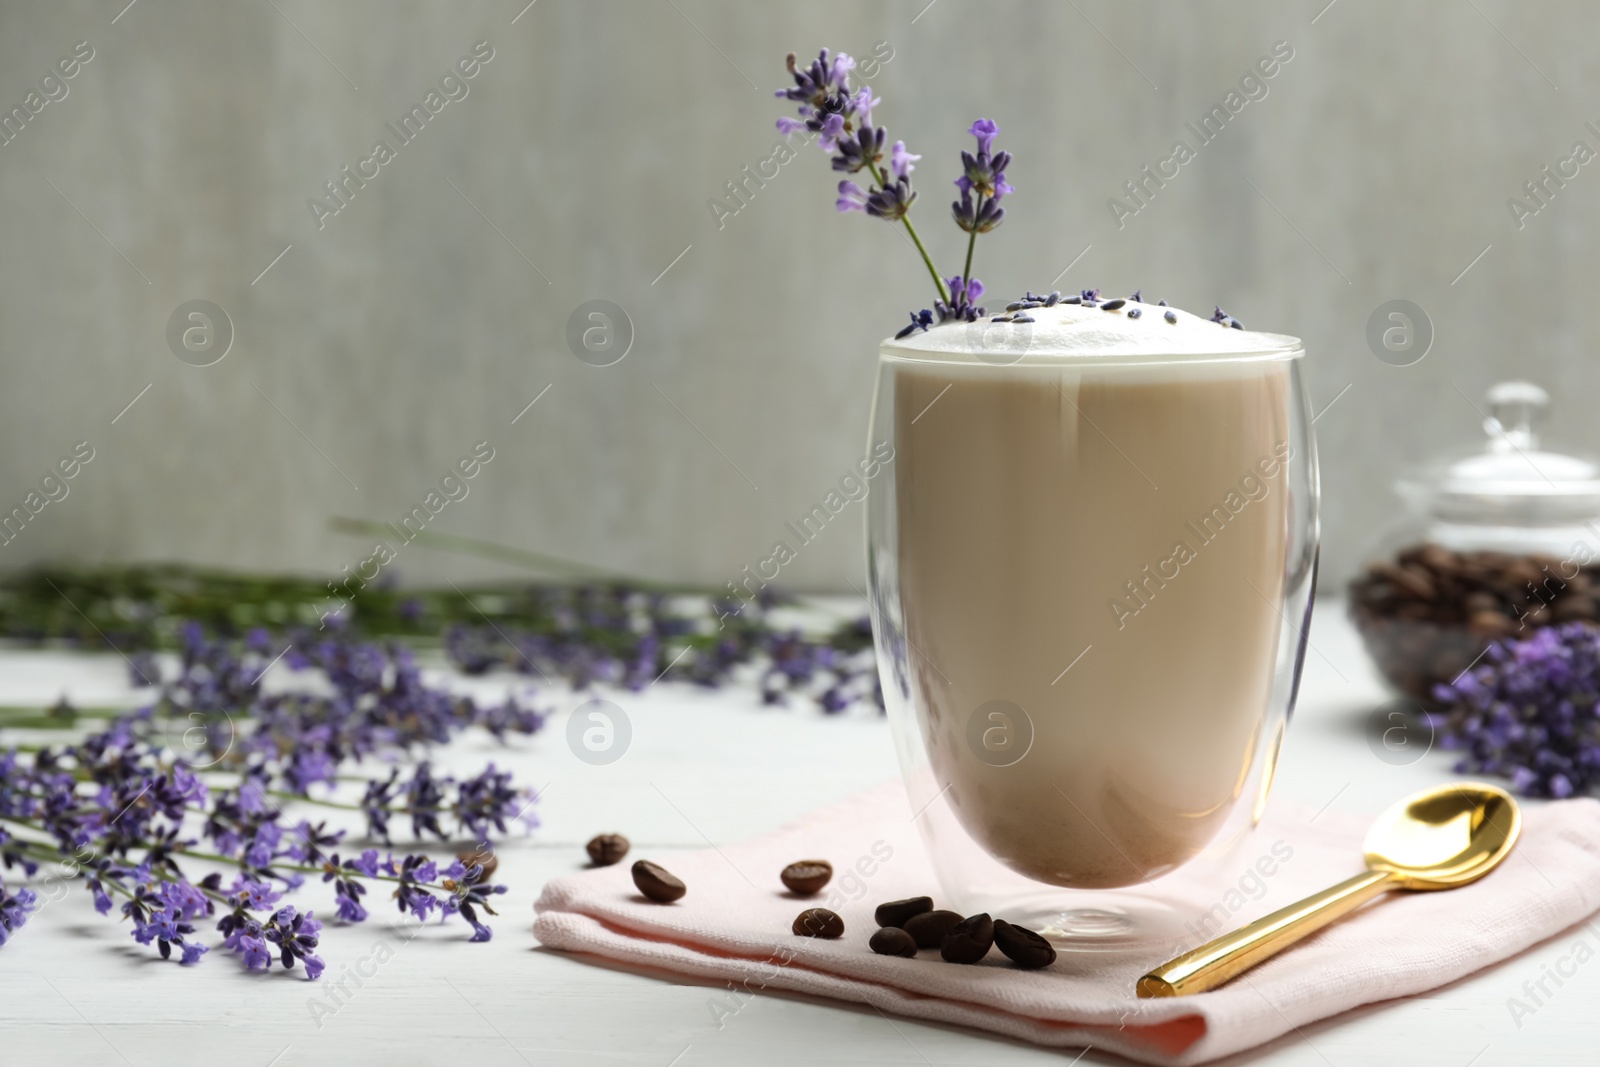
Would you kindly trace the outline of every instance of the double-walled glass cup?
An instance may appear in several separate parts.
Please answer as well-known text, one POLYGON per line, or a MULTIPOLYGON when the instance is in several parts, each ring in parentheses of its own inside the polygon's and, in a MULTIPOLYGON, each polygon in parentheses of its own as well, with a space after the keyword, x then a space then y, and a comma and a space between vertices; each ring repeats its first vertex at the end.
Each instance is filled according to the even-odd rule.
POLYGON ((988 347, 991 326, 937 328, 881 347, 870 444, 894 449, 886 480, 870 498, 868 547, 873 620, 881 681, 910 800, 943 891, 939 905, 970 914, 983 910, 1040 931, 1067 948, 1105 949, 1196 941, 1207 912, 1254 855, 1242 845, 1261 818, 1299 681, 1316 571, 1319 482, 1296 338, 1251 334, 1254 350, 1186 356, 1144 352, 1037 352, 1011 341, 988 347))

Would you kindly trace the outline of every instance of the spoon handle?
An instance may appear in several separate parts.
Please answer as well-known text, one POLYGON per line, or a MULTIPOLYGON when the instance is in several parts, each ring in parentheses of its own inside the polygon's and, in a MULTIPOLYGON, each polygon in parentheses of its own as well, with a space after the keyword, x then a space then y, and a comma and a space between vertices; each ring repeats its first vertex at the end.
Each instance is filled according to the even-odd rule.
POLYGON ((1340 918, 1395 886, 1388 872, 1370 870, 1262 918, 1238 930, 1207 943, 1168 962, 1142 977, 1136 985, 1139 998, 1183 996, 1215 989, 1251 967, 1340 918))

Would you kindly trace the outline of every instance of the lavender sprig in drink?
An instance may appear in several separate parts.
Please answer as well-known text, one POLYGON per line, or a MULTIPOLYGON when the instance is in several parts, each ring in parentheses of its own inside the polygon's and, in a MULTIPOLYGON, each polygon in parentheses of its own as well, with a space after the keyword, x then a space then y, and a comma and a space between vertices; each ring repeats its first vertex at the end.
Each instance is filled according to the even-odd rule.
POLYGON ((832 156, 833 170, 863 178, 867 184, 848 178, 838 182, 836 208, 842 212, 854 211, 903 225, 926 265, 938 292, 932 308, 913 313, 898 338, 948 322, 975 322, 987 312, 975 304, 985 287, 971 272, 976 237, 997 227, 1006 213, 998 201, 1013 191, 1004 174, 1012 156, 992 146, 1000 127, 990 119, 978 119, 968 131, 978 140, 977 153, 962 151, 963 174, 955 180, 961 197, 951 205, 957 226, 969 235, 962 273, 947 278, 940 274, 908 215, 918 195, 910 181, 915 162, 923 157, 911 153, 903 141, 894 141, 885 160, 886 130, 873 122, 872 108, 881 102, 868 86, 853 87, 849 77, 857 64, 849 55, 823 49, 811 64, 801 68, 792 52, 786 59, 795 86, 775 92, 778 97, 797 102, 799 118, 779 117, 776 127, 786 135, 803 132, 832 156))

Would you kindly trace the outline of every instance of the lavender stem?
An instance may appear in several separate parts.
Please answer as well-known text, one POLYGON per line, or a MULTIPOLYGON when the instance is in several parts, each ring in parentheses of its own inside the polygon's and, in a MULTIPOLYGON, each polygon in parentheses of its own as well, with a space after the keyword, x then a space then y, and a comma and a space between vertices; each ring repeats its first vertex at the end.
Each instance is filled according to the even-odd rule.
MULTIPOLYGON (((900 219, 923 260, 935 284, 941 300, 947 303, 952 299, 944 282, 908 216, 900 219)), ((880 189, 888 185, 878 165, 869 160, 867 165, 880 189)))

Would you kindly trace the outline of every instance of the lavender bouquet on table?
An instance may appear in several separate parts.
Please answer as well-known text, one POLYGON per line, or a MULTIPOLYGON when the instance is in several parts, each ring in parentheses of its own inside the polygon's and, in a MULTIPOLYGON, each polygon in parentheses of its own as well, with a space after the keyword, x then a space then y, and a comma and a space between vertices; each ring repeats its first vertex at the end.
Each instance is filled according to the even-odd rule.
MULTIPOLYGON (((275 641, 262 629, 241 643, 209 639, 192 623, 184 630, 180 672, 166 682, 152 656, 136 653, 130 664, 136 686, 159 685, 157 699, 132 713, 100 713, 110 723, 73 744, 14 746, 0 755, 0 863, 35 878, 44 864, 51 865, 34 889, 0 890, 0 944, 4 944, 38 909, 68 896, 68 886, 80 882, 100 914, 120 913, 136 942, 184 964, 195 963, 216 944, 237 955, 246 968, 299 967, 314 980, 325 966, 317 951, 322 920, 284 899, 315 877, 332 886, 338 922, 362 923, 378 888, 389 889, 398 911, 413 921, 460 916, 479 943, 492 936, 481 916, 507 887, 488 881, 496 865, 489 837, 528 817, 533 797, 492 766, 467 778, 436 775, 425 758, 376 778, 349 772, 359 759, 401 761, 477 726, 497 736, 538 731, 546 716, 514 701, 490 709, 426 684, 407 649, 305 631, 275 641), (346 831, 284 816, 283 805, 316 804, 362 815, 369 838, 388 845, 391 817, 406 817, 416 838, 470 835, 472 847, 444 864, 421 854, 341 847, 346 831), (332 691, 266 691, 262 679, 281 658, 291 670, 319 669, 332 691), (360 800, 336 801, 325 795, 340 786, 360 788, 360 800)), ((51 712, 65 726, 97 717, 63 703, 51 712)))
POLYGON ((776 96, 798 103, 798 118, 780 117, 776 127, 786 135, 801 134, 832 156, 833 170, 855 177, 839 181, 837 210, 858 211, 903 227, 927 268, 938 294, 932 308, 911 313, 911 321, 896 337, 948 322, 975 322, 987 313, 977 302, 986 288, 972 273, 976 237, 999 226, 1006 212, 999 202, 1014 190, 1004 175, 1012 156, 993 147, 1001 128, 990 119, 978 118, 967 131, 977 140, 977 152, 962 151, 963 174, 954 181, 960 195, 951 205, 953 220, 968 237, 962 273, 947 277, 940 274, 909 216, 918 194, 912 187, 911 174, 920 155, 911 154, 902 140, 887 148, 887 131, 873 121, 872 110, 879 102, 869 86, 852 87, 851 74, 857 63, 848 55, 823 49, 809 66, 801 68, 793 52, 786 58, 795 86, 777 91, 776 96))

